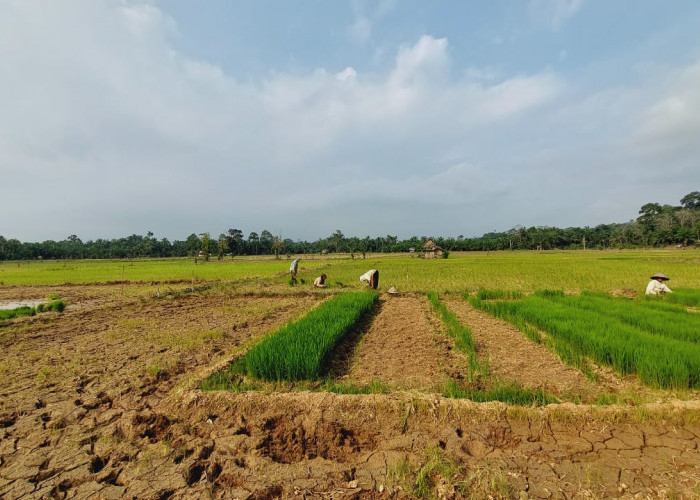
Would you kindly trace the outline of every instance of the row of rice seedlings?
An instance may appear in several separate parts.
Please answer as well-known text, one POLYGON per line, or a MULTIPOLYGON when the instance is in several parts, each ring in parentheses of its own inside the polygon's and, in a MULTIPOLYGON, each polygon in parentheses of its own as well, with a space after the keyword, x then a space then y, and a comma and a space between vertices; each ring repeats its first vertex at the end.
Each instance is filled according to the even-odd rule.
POLYGON ((694 313, 690 313, 683 309, 675 309, 671 310, 659 308, 652 312, 639 306, 641 301, 634 301, 627 299, 619 300, 605 294, 585 293, 579 296, 552 296, 549 300, 554 300, 572 307, 595 311, 599 314, 618 319, 620 321, 646 332, 688 342, 700 343, 700 316, 694 313))
POLYGON ((532 296, 518 302, 499 302, 488 305, 486 309, 505 319, 516 317, 546 332, 553 337, 571 346, 574 350, 603 364, 611 366, 622 375, 636 373, 641 381, 649 385, 670 388, 694 388, 700 386, 700 345, 647 333, 610 316, 602 315, 599 311, 576 308, 552 299, 559 294, 548 293, 546 297, 541 295, 532 296))
POLYGON ((545 405, 559 402, 557 398, 550 394, 542 388, 536 389, 523 388, 514 382, 504 382, 498 379, 495 384, 487 390, 470 388, 460 385, 457 381, 451 380, 447 382, 443 396, 458 399, 468 399, 477 402, 502 401, 509 404, 525 406, 545 405))
POLYGON ((449 380, 443 390, 443 396, 453 398, 463 398, 478 402, 497 401, 518 405, 542 405, 557 402, 556 398, 542 389, 533 390, 521 387, 514 382, 505 382, 490 374, 488 360, 480 361, 478 359, 472 334, 469 328, 461 324, 458 319, 439 299, 437 293, 429 292, 427 296, 432 309, 439 315, 449 336, 455 339, 455 346, 468 356, 470 369, 469 374, 469 385, 464 385, 454 380, 449 380), (473 384, 479 377, 478 384, 473 384))
POLYGON ((21 306, 17 308, 5 310, 0 310, 0 320, 8 320, 23 316, 33 316, 38 313, 52 311, 62 312, 66 306, 65 302, 61 300, 56 300, 46 304, 40 302, 36 307, 26 306, 21 306))
POLYGON ((267 337, 247 353, 243 359, 245 364, 245 374, 265 380, 306 380, 320 378, 323 367, 330 357, 334 349, 359 319, 373 307, 379 297, 374 291, 359 292, 344 293, 328 301, 301 319, 283 327, 275 333, 267 337))
MULTIPOLYGON (((497 302, 481 300, 478 296, 470 296, 467 292, 462 297, 469 301, 472 306, 491 314, 510 323, 524 333, 527 338, 535 343, 542 344, 549 349, 558 355, 563 362, 578 369, 590 380, 598 382, 598 377, 585 355, 565 341, 557 337, 549 336, 543 339, 539 329, 533 326, 524 319, 516 314, 509 308, 502 306, 502 302, 497 302)), ((556 294, 549 290, 548 294, 556 294)))
POLYGON ((437 313, 446 329, 446 333, 454 339, 456 348, 468 356, 469 364, 469 378, 472 383, 478 376, 488 376, 489 370, 487 361, 480 362, 477 357, 474 340, 470 329, 466 326, 462 325, 456 316, 448 310, 444 303, 440 302, 437 292, 428 292, 427 297, 433 311, 437 313))
POLYGON ((661 297, 649 297, 653 300, 663 300, 675 304, 679 304, 690 307, 700 307, 700 289, 674 289, 674 291, 661 297))

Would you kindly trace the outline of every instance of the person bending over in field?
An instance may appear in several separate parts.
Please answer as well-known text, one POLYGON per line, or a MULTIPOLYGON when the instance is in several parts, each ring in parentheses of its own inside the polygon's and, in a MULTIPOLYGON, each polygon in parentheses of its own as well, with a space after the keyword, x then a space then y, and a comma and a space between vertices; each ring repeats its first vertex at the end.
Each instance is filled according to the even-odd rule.
POLYGON ((313 285, 316 288, 322 288, 326 287, 325 282, 326 278, 327 278, 326 274, 323 274, 319 277, 315 278, 313 285))
POLYGON ((378 285, 379 279, 379 271, 375 269, 371 269, 361 276, 360 279, 361 282, 367 282, 368 286, 376 290, 378 285))
POLYGON ((290 267, 290 271, 291 279, 292 283, 296 284, 297 280, 297 278, 298 264, 300 259, 295 259, 291 262, 290 267))
POLYGON ((663 282, 670 279, 664 274, 659 272, 650 277, 651 280, 648 284, 646 290, 646 295, 662 295, 673 291, 663 282))

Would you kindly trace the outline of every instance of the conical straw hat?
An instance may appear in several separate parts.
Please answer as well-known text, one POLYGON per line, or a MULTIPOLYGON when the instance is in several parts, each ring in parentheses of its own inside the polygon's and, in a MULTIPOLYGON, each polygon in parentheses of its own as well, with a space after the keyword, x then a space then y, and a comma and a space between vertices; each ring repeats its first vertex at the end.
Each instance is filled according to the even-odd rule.
POLYGON ((651 279, 656 279, 660 278, 664 281, 669 281, 667 280, 671 279, 664 274, 660 272, 657 273, 651 276, 651 279))

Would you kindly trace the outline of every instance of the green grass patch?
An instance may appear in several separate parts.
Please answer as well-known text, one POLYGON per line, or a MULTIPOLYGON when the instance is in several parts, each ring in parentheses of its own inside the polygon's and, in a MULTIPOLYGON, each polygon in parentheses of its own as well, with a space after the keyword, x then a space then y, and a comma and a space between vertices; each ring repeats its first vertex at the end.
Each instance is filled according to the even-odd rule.
POLYGON ((33 316, 37 313, 36 308, 28 306, 22 306, 17 308, 4 310, 0 310, 0 320, 6 320, 13 319, 17 317, 26 316, 33 316))
POLYGON ((36 314, 50 311, 63 312, 66 306, 65 302, 61 300, 55 300, 48 303, 39 303, 36 307, 26 306, 22 306, 12 309, 0 309, 0 321, 13 319, 18 317, 27 316, 35 316, 36 314))
POLYGON ((450 398, 467 399, 478 402, 500 401, 508 404, 524 406, 539 406, 559 402, 559 400, 543 389, 530 389, 521 387, 513 382, 508 382, 498 381, 491 387, 487 389, 475 389, 470 387, 466 387, 453 380, 449 380, 446 384, 443 395, 450 398))

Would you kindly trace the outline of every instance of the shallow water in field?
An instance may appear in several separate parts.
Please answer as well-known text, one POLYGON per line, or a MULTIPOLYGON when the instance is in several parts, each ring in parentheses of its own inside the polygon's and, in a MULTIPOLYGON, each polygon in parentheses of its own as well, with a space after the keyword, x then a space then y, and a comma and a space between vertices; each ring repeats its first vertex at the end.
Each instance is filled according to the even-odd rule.
POLYGON ((42 303, 46 303, 46 300, 26 300, 24 301, 0 301, 0 310, 9 310, 25 306, 34 307, 42 303))

